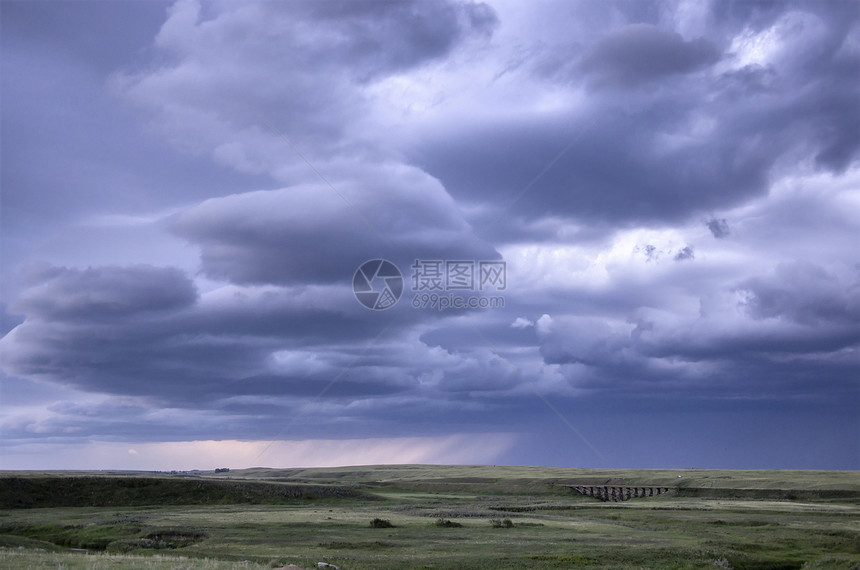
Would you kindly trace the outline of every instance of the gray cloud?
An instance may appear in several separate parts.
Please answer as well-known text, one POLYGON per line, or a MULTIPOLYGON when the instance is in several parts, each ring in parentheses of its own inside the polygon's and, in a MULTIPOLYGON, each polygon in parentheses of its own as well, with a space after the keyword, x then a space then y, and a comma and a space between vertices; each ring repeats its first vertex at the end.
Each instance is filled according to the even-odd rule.
POLYGON ((464 38, 473 34, 489 36, 498 25, 498 20, 492 8, 484 3, 462 2, 378 1, 358 2, 343 0, 320 3, 306 2, 289 5, 263 4, 270 17, 295 19, 304 15, 308 25, 318 24, 317 32, 324 28, 324 42, 319 37, 306 44, 310 49, 305 57, 317 64, 327 65, 333 63, 351 69, 359 79, 367 80, 377 75, 401 71, 446 55, 464 38))
POLYGON ((337 191, 321 184, 248 193, 210 200, 177 215, 171 224, 177 234, 201 246, 203 271, 212 276, 240 283, 273 283, 288 284, 344 281, 364 261, 380 257, 392 260, 401 267, 408 267, 414 259, 496 259, 498 255, 491 246, 473 235, 467 223, 460 217, 456 206, 438 182, 415 170, 398 168, 380 168, 361 184, 335 179, 337 191))
POLYGON ((637 86, 666 76, 688 73, 714 63, 719 59, 718 49, 710 42, 702 38, 686 41, 677 33, 646 24, 631 24, 610 33, 595 44, 581 61, 580 68, 588 74, 593 75, 597 83, 625 87, 637 86))
POLYGON ((689 246, 685 246, 678 251, 673 258, 675 262, 676 261, 690 260, 695 258, 693 247, 689 246))
POLYGON ((125 267, 101 267, 82 270, 60 267, 48 267, 37 270, 29 277, 34 281, 33 286, 24 291, 13 306, 13 310, 20 312, 31 318, 50 321, 61 321, 81 319, 87 321, 100 321, 126 317, 137 317, 157 312, 174 312, 194 304, 197 295, 193 284, 182 272, 174 268, 159 268, 148 266, 125 267))
MULTIPOLYGON (((545 463, 563 455, 582 463, 596 457, 535 394, 535 390, 600 447, 613 466, 646 460, 625 435, 634 432, 674 440, 691 412, 711 422, 681 447, 667 446, 661 464, 685 461, 725 423, 751 422, 762 429, 757 445, 775 451, 767 466, 857 466, 847 426, 856 414, 860 309, 857 266, 858 108, 858 7, 852 3, 714 3, 591 2, 530 5, 457 2, 178 2, 169 7, 96 7, 86 14, 44 4, 4 6, 3 165, 3 306, 4 442, 150 441, 421 435, 481 432, 529 434, 529 446, 499 460, 545 463), (368 311, 354 300, 350 278, 359 264, 371 258, 390 258, 406 275, 414 259, 505 260, 509 276, 502 309, 445 311, 413 309, 410 291, 389 311, 368 311), (800 416, 815 436, 843 443, 799 461, 787 433, 806 433, 793 422, 800 416), (287 427, 284 419, 312 415, 287 427)), ((725 464, 750 467, 759 455, 726 444, 725 464)))
POLYGON ((830 274, 823 268, 811 262, 806 261, 779 264, 772 275, 750 279, 739 285, 739 290, 747 293, 751 296, 746 302, 746 307, 755 319, 785 318, 802 325, 815 326, 827 323, 844 323, 860 329, 860 279, 846 286, 834 275, 830 274))
POLYGON ((727 237, 730 233, 730 229, 727 221, 723 219, 712 218, 706 222, 706 226, 715 238, 719 239, 727 237))
POLYGON ((219 162, 248 173, 267 174, 291 183, 309 178, 307 166, 285 145, 279 133, 286 133, 299 148, 313 148, 312 161, 319 166, 326 157, 356 154, 363 160, 379 157, 381 151, 364 144, 350 131, 356 120, 370 112, 370 101, 363 89, 371 82, 414 69, 449 55, 454 49, 470 39, 487 40, 498 22, 490 6, 468 2, 295 2, 291 3, 253 2, 240 6, 227 2, 204 6, 194 1, 176 2, 156 38, 155 47, 166 56, 164 65, 142 69, 129 69, 114 76, 111 84, 119 95, 149 112, 157 128, 176 145, 196 153, 210 154, 219 162))
MULTIPOLYGON (((757 24, 721 14, 718 8, 709 16, 717 21, 708 40, 725 52, 719 64, 704 67, 692 75, 663 75, 645 66, 650 88, 608 93, 581 101, 570 91, 570 102, 539 112, 523 111, 515 115, 460 117, 449 125, 443 122, 412 144, 411 158, 439 178, 458 200, 478 201, 496 207, 488 217, 504 212, 507 228, 519 228, 521 220, 538 220, 562 213, 594 227, 595 222, 645 224, 675 223, 708 212, 732 207, 766 193, 770 178, 781 163, 809 155, 823 169, 839 174, 858 158, 855 100, 859 98, 857 71, 860 60, 851 28, 837 18, 857 19, 839 7, 793 10, 784 6, 756 15, 757 24), (550 167, 509 212, 503 208, 552 163, 550 167), (801 32, 806 48, 800 49, 790 30, 801 32), (769 50, 754 51, 750 42, 770 43, 769 50), (795 91, 797 97, 781 97, 795 91)), ((544 53, 554 57, 568 45, 548 37, 515 72, 550 90, 565 90, 569 84, 580 85, 588 78, 555 72, 534 75, 526 70, 544 65, 544 53)), ((652 36, 674 36, 675 32, 630 24, 652 36)), ((679 50, 681 60, 655 60, 654 66, 682 65, 685 51, 679 50)), ((613 56, 636 68, 639 53, 634 57, 613 56)), ((510 234, 494 227, 499 237, 510 234)))

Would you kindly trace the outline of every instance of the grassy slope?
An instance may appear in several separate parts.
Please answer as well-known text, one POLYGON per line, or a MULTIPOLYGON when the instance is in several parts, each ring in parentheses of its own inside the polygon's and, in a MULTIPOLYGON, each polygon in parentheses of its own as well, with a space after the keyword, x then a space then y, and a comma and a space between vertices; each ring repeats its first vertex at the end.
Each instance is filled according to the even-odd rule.
MULTIPOLYGON (((241 494, 221 498, 219 504, 21 509, 0 511, 0 566, 86 568, 111 561, 67 552, 36 552, 34 545, 91 548, 149 556, 145 565, 136 557, 126 567, 176 567, 177 562, 150 558, 166 552, 196 559, 187 567, 211 567, 201 559, 210 558, 212 568, 247 560, 254 564, 295 563, 309 569, 318 561, 334 562, 344 570, 411 568, 488 569, 509 568, 568 568, 585 564, 590 568, 673 568, 732 567, 736 569, 819 568, 860 568, 860 479, 852 472, 655 470, 593 470, 523 467, 409 465, 321 469, 251 469, 201 477, 91 476, 76 479, 98 483, 106 490, 119 481, 140 484, 164 480, 200 484, 212 489, 261 485, 269 489, 298 485, 321 489, 357 489, 361 492, 318 499, 293 498, 276 504, 244 504, 241 494), (608 504, 580 496, 560 485, 580 482, 630 484, 689 485, 688 489, 710 489, 713 497, 737 489, 787 489, 802 492, 842 490, 852 492, 852 497, 824 500, 776 500, 666 496, 608 504), (194 539, 180 544, 153 544, 152 537, 185 535, 194 539), (394 529, 372 529, 367 523, 377 517, 392 520, 394 529), (515 523, 512 529, 493 529, 487 520, 509 518, 515 523), (463 524, 458 528, 437 527, 434 523, 440 516, 463 524)), ((67 480, 66 474, 16 474, 47 485, 67 480)))
POLYGON ((345 484, 376 483, 401 484, 445 482, 456 483, 482 483, 500 487, 522 481, 562 484, 624 484, 681 486, 698 488, 739 489, 851 490, 860 493, 860 473, 853 471, 656 469, 589 469, 554 467, 463 465, 376 465, 327 468, 257 468, 237 470, 216 474, 211 471, 202 471, 195 477, 133 472, 0 471, 0 480, 7 477, 29 478, 82 476, 93 477, 153 477, 195 480, 201 478, 231 480, 283 481, 328 484, 338 483, 345 484))
POLYGON ((258 479, 285 478, 295 480, 318 480, 356 483, 376 481, 426 481, 436 479, 462 479, 475 478, 495 480, 538 479, 563 481, 573 483, 599 483, 673 485, 677 483, 678 475, 685 481, 700 487, 741 488, 838 489, 851 489, 860 491, 860 473, 853 471, 758 470, 647 469, 585 469, 556 467, 461 465, 383 465, 328 468, 306 468, 278 469, 260 468, 237 470, 217 475, 230 478, 243 477, 258 479))
POLYGON ((473 466, 391 465, 332 468, 288 469, 246 469, 217 475, 224 478, 244 478, 289 481, 361 484, 379 487, 391 487, 406 490, 440 492, 444 491, 486 493, 554 493, 557 485, 593 484, 598 485, 644 485, 667 486, 680 490, 682 496, 789 498, 845 498, 860 497, 860 476, 857 472, 841 471, 761 470, 720 470, 674 469, 670 470, 590 469, 514 466, 473 466), (772 493, 760 493, 769 489, 772 493))
POLYGON ((203 478, 183 478, 103 475, 97 476, 64 476, 53 474, 41 476, 0 476, 0 508, 107 506, 244 504, 273 504, 307 500, 355 496, 359 493, 354 489, 337 485, 289 484, 276 482, 215 480, 203 478))

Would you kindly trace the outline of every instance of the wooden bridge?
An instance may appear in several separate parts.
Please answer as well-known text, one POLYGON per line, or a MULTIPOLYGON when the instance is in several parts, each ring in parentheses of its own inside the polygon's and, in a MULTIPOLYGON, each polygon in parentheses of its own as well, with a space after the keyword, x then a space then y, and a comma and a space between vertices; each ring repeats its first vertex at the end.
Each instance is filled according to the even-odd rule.
POLYGON ((618 485, 563 485, 566 487, 574 490, 583 495, 598 498, 605 502, 610 500, 616 502, 628 500, 632 498, 657 496, 669 492, 672 487, 660 486, 640 486, 618 485))

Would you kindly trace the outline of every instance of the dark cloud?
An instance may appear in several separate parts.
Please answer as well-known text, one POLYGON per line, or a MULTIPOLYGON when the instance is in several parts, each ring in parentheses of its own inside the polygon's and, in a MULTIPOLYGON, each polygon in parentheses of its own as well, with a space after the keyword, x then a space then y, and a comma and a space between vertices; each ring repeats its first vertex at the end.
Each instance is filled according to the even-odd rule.
POLYGON ((723 219, 712 218, 705 223, 707 227, 715 238, 719 239, 727 237, 730 233, 730 229, 727 221, 723 219))
MULTIPOLYGON (((854 97, 857 93, 849 93, 843 92, 835 94, 832 100, 827 102, 826 110, 820 113, 821 123, 817 134, 821 141, 821 148, 815 157, 816 164, 823 169, 836 172, 844 172, 857 158, 860 147, 860 106, 856 105, 854 97)), ((860 60, 854 60, 851 65, 853 69, 847 75, 849 79, 853 76, 854 83, 860 83, 860 60)))
MULTIPOLYGON (((636 109, 608 108, 597 112, 593 125, 585 118, 571 119, 566 130, 559 127, 559 119, 527 125, 506 124, 504 119, 491 125, 475 125, 471 134, 454 140, 425 142, 430 147, 417 153, 416 160, 438 176, 454 196, 466 200, 483 200, 503 218, 498 227, 510 227, 509 218, 525 217, 533 219, 560 213, 577 219, 616 223, 676 221, 699 211, 730 206, 765 192, 768 170, 776 157, 776 147, 760 144, 758 136, 750 132, 729 133, 731 124, 685 146, 659 149, 658 130, 682 130, 694 111, 682 103, 672 109, 663 102, 654 101, 636 109), (547 168, 557 154, 567 147, 567 152, 510 210, 507 205, 529 185, 530 179, 547 168), (735 135, 743 142, 730 144, 726 140, 735 135), (487 141, 505 141, 500 145, 489 145, 487 141)), ((748 129, 738 124, 740 132, 748 129)))
POLYGON ((497 259, 498 255, 492 247, 474 236, 450 199, 436 181, 417 172, 382 170, 373 174, 379 182, 357 185, 346 180, 335 190, 322 184, 248 193, 208 201, 178 215, 172 223, 175 233, 201 246, 202 269, 210 276, 246 284, 276 283, 281 284, 343 282, 366 260, 378 258, 389 259, 402 268, 409 267, 415 259, 497 259))
MULTIPOLYGON (((422 344, 408 350, 383 344, 401 337, 417 322, 439 318, 434 312, 415 312, 405 303, 386 314, 381 323, 355 301, 347 277, 340 286, 314 288, 306 284, 290 289, 272 288, 254 292, 230 289, 198 298, 188 279, 178 270, 147 267, 114 267, 80 270, 46 267, 31 275, 32 285, 22 293, 18 303, 28 318, 0 341, 4 368, 10 375, 36 378, 84 391, 145 397, 160 405, 212 409, 222 400, 238 396, 280 396, 286 398, 308 398, 320 394, 334 379, 339 381, 326 390, 326 399, 337 400, 373 397, 410 390, 425 370, 410 350, 422 354, 428 348, 422 344), (374 340, 383 347, 372 347, 374 340)), ((443 364, 457 375, 458 365, 454 359, 443 364)))
MULTIPOLYGON (((495 206, 490 217, 503 216, 493 229, 499 238, 525 223, 562 214, 587 223, 630 224, 676 223, 706 212, 729 208, 765 194, 777 165, 807 157, 826 170, 839 175, 858 158, 857 133, 860 51, 848 25, 834 22, 841 16, 856 20, 856 16, 822 4, 812 11, 794 10, 780 4, 767 12, 758 27, 747 27, 751 22, 713 14, 718 23, 707 40, 684 42, 674 31, 638 24, 623 29, 618 50, 605 55, 614 80, 619 82, 623 70, 633 81, 651 79, 646 88, 607 93, 581 101, 572 95, 569 104, 512 115, 465 117, 413 142, 410 157, 440 179, 456 198, 495 206), (701 66, 692 74, 665 75, 699 61, 690 53, 705 53, 708 40, 725 52, 718 64, 701 66), (652 53, 634 43, 641 35, 663 50, 678 42, 674 57, 650 59, 650 66, 639 63, 652 53), (511 210, 507 205, 527 187, 527 191, 511 210), (805 47, 801 49, 791 30, 802 34, 805 47)), ((556 71, 530 76, 530 81, 555 92, 588 79, 556 71)), ((545 65, 544 53, 553 57, 567 45, 547 43, 532 50, 520 70, 545 65)), ((596 39, 589 49, 597 50, 602 41, 596 39)))
MULTIPOLYGON (((348 363, 350 357, 331 350, 317 362, 307 350, 320 350, 335 339, 330 331, 337 327, 346 346, 359 346, 367 341, 367 323, 356 316, 364 314, 345 286, 339 298, 305 289, 264 293, 252 298, 240 293, 214 299, 206 297, 195 304, 196 294, 189 280, 178 270, 147 267, 77 269, 42 268, 39 281, 23 292, 17 304, 28 318, 0 341, 4 357, 4 369, 14 375, 39 378, 88 391, 147 396, 164 403, 204 404, 228 395, 281 392, 288 393, 290 384, 300 385, 299 393, 320 389, 337 374, 338 367, 348 363), (279 378, 279 382, 261 383, 253 378, 279 378), (301 355, 285 362, 277 353, 301 355), (302 364, 304 358, 314 360, 315 365, 306 369, 302 364)), ((366 381, 364 389, 373 393, 372 382, 366 381)))
POLYGON ((846 285, 823 268, 811 262, 794 262, 778 264, 772 275, 750 279, 740 285, 738 290, 751 294, 745 305, 752 316, 757 319, 784 318, 802 325, 815 326, 827 323, 843 323, 852 326, 860 339, 860 280, 846 285))
POLYGON ((105 83, 118 66, 150 60, 152 39, 165 17, 167 3, 154 1, 123 4, 85 1, 67 4, 16 2, 3 6, 3 32, 2 127, 4 138, 16 142, 2 147, 3 206, 0 210, 0 223, 5 231, 2 246, 5 265, 11 267, 37 256, 39 246, 57 234, 73 231, 89 219, 109 215, 140 215, 216 195, 235 192, 239 181, 244 189, 249 178, 205 160, 179 156, 145 129, 140 116, 105 89, 105 83), (118 18, 124 23, 121 29, 114 25, 118 18))
POLYGON ((49 267, 38 270, 31 278, 36 282, 21 294, 13 308, 30 318, 51 321, 80 320, 89 321, 101 321, 125 317, 146 315, 157 312, 172 312, 190 306, 197 299, 194 284, 182 272, 174 268, 160 268, 148 266, 125 267, 100 267, 83 270, 61 267, 49 267))
POLYGON ((167 61, 156 68, 130 68, 112 77, 115 92, 150 113, 157 128, 176 145, 196 153, 213 155, 217 161, 247 173, 272 175, 279 180, 293 182, 311 178, 307 166, 289 147, 315 150, 310 156, 317 165, 330 156, 358 155, 362 161, 379 158, 381 151, 353 139, 352 126, 370 112, 370 101, 364 90, 367 84, 441 60, 471 39, 488 39, 498 21, 489 5, 469 2, 250 2, 241 6, 227 2, 205 5, 192 1, 175 3, 154 44, 167 61), (284 145, 283 132, 292 142, 284 145))
POLYGON ((656 246, 650 244, 646 244, 642 249, 643 254, 648 261, 651 261, 659 257, 659 253, 657 250, 656 246))
POLYGON ((685 246, 678 251, 673 258, 675 262, 676 261, 690 260, 694 258, 694 249, 690 246, 685 246))
POLYGON ((567 317, 554 319, 543 318, 539 326, 541 353, 546 361, 561 366, 561 371, 586 399, 610 398, 619 404, 643 398, 662 403, 664 391, 672 391, 672 401, 679 405, 695 405, 727 399, 770 400, 775 392, 787 401, 807 397, 819 404, 835 405, 856 399, 860 394, 854 381, 857 361, 854 347, 860 338, 856 324, 851 327, 832 322, 827 326, 794 328, 765 326, 726 330, 724 322, 709 319, 674 330, 669 323, 639 322, 634 326, 608 325, 605 321, 591 317, 567 317))
POLYGON ((702 38, 686 41, 677 33, 647 24, 632 24, 612 32, 596 43, 583 58, 580 67, 585 73, 594 76, 596 83, 624 87, 633 87, 668 76, 688 73, 714 63, 719 59, 718 49, 712 43, 702 38))
POLYGON ((342 438, 513 432, 532 443, 499 460, 547 463, 560 456, 625 465, 633 456, 646 463, 630 432, 673 443, 660 451, 660 465, 702 456, 700 441, 727 448, 718 465, 752 466, 755 446, 774 452, 767 466, 857 466, 849 418, 856 414, 860 307, 856 259, 860 42, 857 3, 758 2, 705 4, 629 2, 529 5, 462 2, 181 2, 162 4, 71 7, 21 3, 3 9, 3 258, 2 340, 5 442, 166 441, 323 437, 342 438), (377 257, 394 261, 407 279, 413 260, 506 260, 508 277, 504 308, 448 311, 413 309, 411 290, 388 311, 368 311, 355 300, 350 281, 360 263, 377 257), (789 439, 798 437, 797 416, 817 435, 844 443, 800 460, 789 439), (758 425, 759 437, 742 450, 716 428, 727 423, 758 425), (597 455, 564 422, 577 426, 603 452, 597 455), (690 418, 707 418, 707 428, 683 431, 690 418))

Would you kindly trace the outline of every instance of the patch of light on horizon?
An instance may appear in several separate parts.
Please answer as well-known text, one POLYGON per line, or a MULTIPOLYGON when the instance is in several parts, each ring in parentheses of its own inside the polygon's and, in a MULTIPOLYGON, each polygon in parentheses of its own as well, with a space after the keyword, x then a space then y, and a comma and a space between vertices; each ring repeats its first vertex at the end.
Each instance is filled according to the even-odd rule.
POLYGON ((494 464, 515 445, 518 437, 509 433, 484 433, 426 437, 347 439, 324 439, 293 441, 239 441, 235 440, 162 442, 91 442, 83 444, 27 444, 7 447, 4 451, 4 464, 7 469, 64 469, 183 470, 209 470, 219 467, 238 469, 264 466, 276 468, 301 467, 327 467, 390 464, 494 464))

